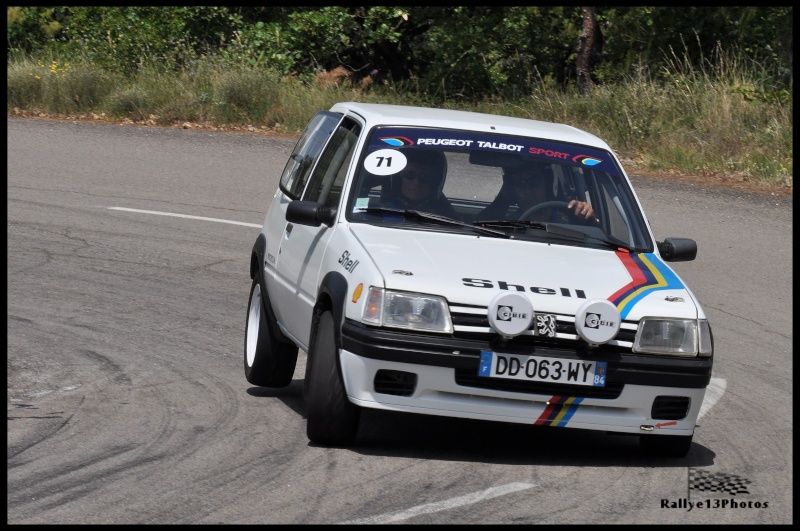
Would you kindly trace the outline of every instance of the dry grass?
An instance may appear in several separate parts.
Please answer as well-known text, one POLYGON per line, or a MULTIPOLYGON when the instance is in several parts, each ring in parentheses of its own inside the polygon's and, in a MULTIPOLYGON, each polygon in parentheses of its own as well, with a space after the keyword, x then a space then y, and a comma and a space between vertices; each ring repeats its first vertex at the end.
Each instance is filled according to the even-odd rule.
POLYGON ((758 72, 750 72, 730 58, 718 57, 707 70, 693 70, 675 57, 669 70, 654 76, 641 69, 618 84, 597 86, 588 96, 554 90, 546 81, 530 94, 516 101, 493 99, 473 103, 457 102, 430 103, 428 95, 374 82, 369 76, 357 81, 345 67, 318 72, 309 83, 265 70, 220 65, 206 58, 172 78, 155 69, 142 71, 134 79, 120 80, 91 67, 29 60, 9 61, 7 68, 8 93, 7 112, 11 115, 79 116, 166 126, 224 128, 287 135, 298 135, 312 114, 339 101, 353 101, 447 107, 571 124, 601 137, 640 172, 660 172, 720 182, 740 183, 792 193, 793 142, 792 99, 783 93, 772 94, 757 87, 758 72))

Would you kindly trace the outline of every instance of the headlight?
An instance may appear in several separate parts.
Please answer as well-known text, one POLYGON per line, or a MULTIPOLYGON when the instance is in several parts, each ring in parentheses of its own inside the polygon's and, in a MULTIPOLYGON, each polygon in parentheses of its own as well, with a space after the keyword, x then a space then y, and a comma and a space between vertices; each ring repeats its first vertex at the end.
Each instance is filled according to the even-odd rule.
POLYGON ((364 322, 381 326, 444 333, 452 333, 453 329, 447 304, 443 298, 425 294, 390 291, 375 287, 370 287, 362 318, 364 322))
POLYGON ((710 330, 707 320, 651 318, 644 318, 640 323, 633 346, 633 352, 642 353, 662 354, 689 357, 698 355, 705 356, 710 356, 713 351, 710 330))

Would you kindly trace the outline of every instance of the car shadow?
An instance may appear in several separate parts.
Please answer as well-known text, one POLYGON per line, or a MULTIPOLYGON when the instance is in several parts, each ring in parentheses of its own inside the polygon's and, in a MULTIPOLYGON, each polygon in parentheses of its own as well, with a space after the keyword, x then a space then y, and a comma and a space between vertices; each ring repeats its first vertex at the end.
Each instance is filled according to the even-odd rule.
MULTIPOLYGON (((590 430, 566 429, 501 422, 425 415, 368 409, 362 409, 357 440, 347 450, 366 456, 374 456, 497 464, 556 466, 643 467, 706 467, 714 464, 715 452, 695 440, 687 456, 680 458, 668 458, 647 455, 639 449, 639 435, 610 433, 590 430)), ((302 395, 303 379, 296 379, 288 386, 280 389, 252 387, 246 391, 252 396, 277 398, 303 418, 307 415, 302 395)), ((314 443, 309 442, 309 446, 316 447, 314 443)))

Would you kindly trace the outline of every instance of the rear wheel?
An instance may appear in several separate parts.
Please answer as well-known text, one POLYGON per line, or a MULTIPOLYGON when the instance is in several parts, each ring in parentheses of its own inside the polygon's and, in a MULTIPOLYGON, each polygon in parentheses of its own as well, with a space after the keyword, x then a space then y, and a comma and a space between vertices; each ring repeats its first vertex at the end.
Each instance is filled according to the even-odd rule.
POLYGON ((318 315, 314 343, 310 349, 307 376, 307 436, 312 442, 327 446, 346 446, 352 444, 356 438, 360 416, 360 409, 349 401, 337 361, 338 350, 335 344, 333 316, 328 310, 318 315))
POLYGON ((678 435, 660 435, 648 434, 646 435, 640 435, 640 449, 645 453, 649 455, 661 457, 683 457, 687 455, 691 447, 693 435, 684 436, 678 435))
POLYGON ((285 387, 292 381, 298 353, 298 347, 292 343, 279 340, 276 334, 277 324, 271 309, 269 299, 262 298, 262 293, 258 274, 253 280, 248 305, 244 345, 244 366, 245 376, 248 382, 254 385, 266 387, 285 387))

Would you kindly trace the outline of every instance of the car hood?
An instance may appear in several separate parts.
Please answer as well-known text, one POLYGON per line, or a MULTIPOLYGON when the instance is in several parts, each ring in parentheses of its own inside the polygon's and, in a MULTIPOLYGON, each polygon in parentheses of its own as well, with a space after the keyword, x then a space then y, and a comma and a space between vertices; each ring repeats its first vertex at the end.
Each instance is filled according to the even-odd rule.
POLYGON ((486 306, 502 290, 526 292, 535 310, 574 315, 582 304, 591 299, 607 299, 616 306, 622 319, 637 320, 643 316, 697 318, 697 307, 692 295, 679 278, 659 257, 652 253, 635 253, 582 247, 419 230, 393 230, 388 238, 386 228, 354 223, 350 228, 382 275, 387 289, 443 295, 450 304, 486 306))

